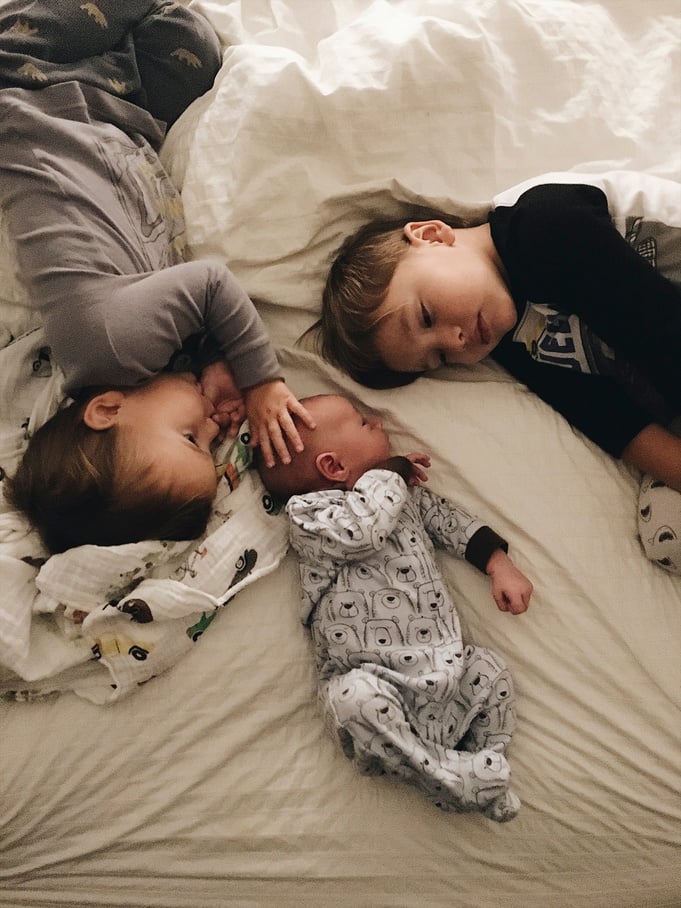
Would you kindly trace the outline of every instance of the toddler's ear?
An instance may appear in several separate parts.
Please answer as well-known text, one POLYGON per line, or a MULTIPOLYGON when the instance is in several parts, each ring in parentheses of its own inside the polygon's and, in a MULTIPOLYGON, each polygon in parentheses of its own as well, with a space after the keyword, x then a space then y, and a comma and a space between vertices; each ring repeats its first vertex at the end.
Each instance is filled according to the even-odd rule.
POLYGON ((430 220, 426 221, 417 221, 407 223, 404 228, 404 233, 411 245, 427 245, 441 243, 447 245, 453 245, 455 241, 455 232, 453 228, 440 220, 430 220))
POLYGON ((109 390, 98 394, 91 398, 86 405, 83 414, 83 421, 90 428, 97 431, 102 431, 110 428, 117 423, 119 410, 125 395, 121 391, 109 390))

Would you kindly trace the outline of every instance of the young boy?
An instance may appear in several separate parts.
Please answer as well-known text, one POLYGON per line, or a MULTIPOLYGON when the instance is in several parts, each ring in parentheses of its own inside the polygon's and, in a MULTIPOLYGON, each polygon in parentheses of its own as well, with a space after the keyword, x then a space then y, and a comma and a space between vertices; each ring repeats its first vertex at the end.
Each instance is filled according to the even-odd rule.
POLYGON ((575 184, 539 184, 523 192, 515 203, 492 209, 487 222, 473 226, 437 217, 420 221, 367 224, 345 242, 333 264, 325 288, 319 329, 323 355, 361 382, 374 387, 398 386, 444 364, 473 364, 490 355, 607 452, 646 473, 641 489, 658 486, 656 507, 665 515, 653 524, 648 504, 641 499, 639 529, 646 554, 669 571, 681 573, 681 439, 667 427, 681 412, 681 232, 638 217, 628 218, 625 238, 612 223, 605 193, 595 186, 575 184), (668 549, 661 557, 649 527, 663 525, 668 549))
POLYGON ((456 611, 433 558, 433 543, 468 561, 490 577, 492 594, 500 610, 520 614, 528 607, 533 586, 506 555, 507 543, 483 522, 423 487, 430 458, 422 453, 391 457, 389 439, 379 418, 364 419, 347 398, 323 394, 303 401, 317 423, 314 431, 299 427, 306 446, 290 463, 259 469, 264 483, 273 494, 287 498, 291 542, 299 556, 303 594, 302 621, 311 628, 319 674, 319 693, 330 727, 348 757, 365 773, 385 772, 418 785, 441 809, 480 810, 496 821, 510 820, 518 811, 519 800, 509 787, 510 769, 504 754, 515 727, 512 680, 502 660, 491 651, 463 643, 456 611))
POLYGON ((40 308, 47 342, 65 377, 65 393, 75 400, 34 434, 16 476, 6 482, 9 500, 28 515, 52 553, 83 543, 116 544, 151 537, 189 539, 203 532, 217 486, 210 445, 220 431, 234 433, 247 413, 253 438, 268 463, 301 447, 291 415, 309 423, 309 417, 284 382, 278 362, 255 307, 225 266, 214 261, 184 261, 184 225, 181 201, 156 155, 166 128, 156 117, 172 123, 191 101, 209 88, 220 66, 220 45, 207 20, 181 5, 137 0, 13 2, 0 5, 0 196, 4 220, 15 243, 19 270, 32 302, 40 308))

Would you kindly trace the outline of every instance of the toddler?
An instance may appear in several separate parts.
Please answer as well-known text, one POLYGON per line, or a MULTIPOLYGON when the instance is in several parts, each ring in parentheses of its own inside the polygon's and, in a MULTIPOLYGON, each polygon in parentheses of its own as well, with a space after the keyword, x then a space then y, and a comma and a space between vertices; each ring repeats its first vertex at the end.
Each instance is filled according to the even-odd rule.
POLYGON ((33 434, 16 475, 4 482, 9 501, 27 514, 52 553, 85 543, 112 545, 153 537, 181 539, 198 537, 206 525, 217 483, 210 445, 221 432, 234 433, 247 414, 254 444, 260 444, 265 462, 288 458, 302 444, 290 414, 310 424, 309 416, 285 384, 277 359, 254 305, 225 266, 215 261, 184 261, 184 223, 180 199, 156 155, 168 124, 212 84, 221 60, 218 40, 205 18, 179 4, 133 0, 23 2, 11 0, 0 7, 0 197, 5 222, 16 245, 18 267, 32 303, 41 309, 46 340, 65 377, 64 391, 73 401, 33 434))

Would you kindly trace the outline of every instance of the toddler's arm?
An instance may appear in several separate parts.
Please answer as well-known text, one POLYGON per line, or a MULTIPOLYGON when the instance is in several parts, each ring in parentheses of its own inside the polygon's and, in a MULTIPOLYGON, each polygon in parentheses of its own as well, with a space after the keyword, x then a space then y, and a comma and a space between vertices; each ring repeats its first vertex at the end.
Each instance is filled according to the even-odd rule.
POLYGON ((528 607, 533 588, 532 584, 526 576, 516 568, 509 556, 501 549, 496 549, 489 558, 486 568, 486 573, 490 577, 492 585, 492 595, 498 607, 501 611, 517 614, 525 612, 528 607))
POLYGON ((650 424, 635 436, 624 449, 622 457, 625 462, 649 474, 677 491, 681 492, 681 439, 657 424, 650 424))

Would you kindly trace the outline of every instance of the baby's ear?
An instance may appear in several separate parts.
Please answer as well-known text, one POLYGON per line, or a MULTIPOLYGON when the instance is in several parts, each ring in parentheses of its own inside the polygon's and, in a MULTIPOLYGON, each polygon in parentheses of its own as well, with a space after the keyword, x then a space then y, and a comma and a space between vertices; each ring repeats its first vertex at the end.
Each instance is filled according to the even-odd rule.
POLYGON ((411 245, 428 245, 440 243, 447 245, 453 245, 455 241, 455 233, 453 228, 440 220, 430 220, 426 221, 419 221, 407 223, 404 228, 404 233, 411 245))
POLYGON ((315 459, 315 465, 319 474, 329 481, 335 484, 340 485, 346 481, 348 474, 348 469, 342 463, 335 452, 325 452, 317 455, 315 459))
POLYGON ((83 414, 83 421, 90 428, 96 431, 106 430, 115 425, 118 419, 119 410, 125 396, 122 391, 109 390, 98 394, 91 398, 86 405, 83 414))

